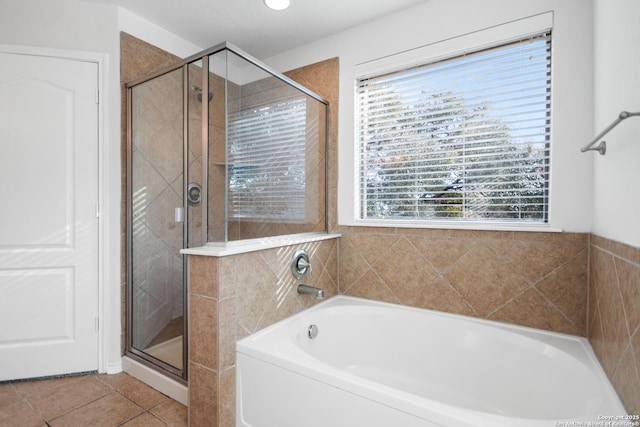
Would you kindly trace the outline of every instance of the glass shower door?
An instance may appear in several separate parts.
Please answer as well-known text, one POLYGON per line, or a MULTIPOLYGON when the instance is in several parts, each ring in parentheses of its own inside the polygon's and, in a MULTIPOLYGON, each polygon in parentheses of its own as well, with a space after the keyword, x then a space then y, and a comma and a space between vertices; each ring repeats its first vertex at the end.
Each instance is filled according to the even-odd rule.
POLYGON ((185 329, 184 314, 185 279, 184 258, 179 252, 185 246, 184 176, 184 141, 183 68, 173 71, 132 87, 130 101, 131 116, 130 169, 129 173, 130 181, 130 249, 128 327, 129 352, 162 367, 175 374, 184 377, 184 348, 183 337, 185 329))

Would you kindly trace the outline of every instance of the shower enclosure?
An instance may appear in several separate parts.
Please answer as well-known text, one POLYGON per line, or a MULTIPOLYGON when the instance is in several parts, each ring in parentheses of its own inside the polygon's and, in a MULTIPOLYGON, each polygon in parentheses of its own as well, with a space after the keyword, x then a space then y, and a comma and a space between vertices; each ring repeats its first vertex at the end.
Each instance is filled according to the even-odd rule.
POLYGON ((326 231, 326 170, 327 102, 292 80, 275 72, 232 45, 223 43, 168 68, 127 84, 128 174, 128 206, 127 355, 186 381, 187 367, 186 280, 185 257, 179 253, 182 248, 209 245, 227 245, 240 240, 309 232, 326 231))

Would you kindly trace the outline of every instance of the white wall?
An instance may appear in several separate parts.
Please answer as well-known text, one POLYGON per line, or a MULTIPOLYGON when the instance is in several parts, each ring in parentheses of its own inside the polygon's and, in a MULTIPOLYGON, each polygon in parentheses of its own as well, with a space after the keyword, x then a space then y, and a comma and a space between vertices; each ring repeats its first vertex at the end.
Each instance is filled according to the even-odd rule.
POLYGON ((118 20, 120 30, 173 54, 181 58, 186 58, 210 46, 201 47, 188 41, 137 15, 124 8, 119 8, 118 20))
MULTIPOLYGON (((595 106, 594 135, 602 131, 624 110, 632 112, 640 112, 640 3, 636 0, 595 0, 594 36, 595 40, 595 106)), ((640 117, 632 117, 622 122, 604 138, 608 144, 605 157, 595 153, 588 153, 594 162, 594 213, 593 232, 598 235, 640 248, 640 117)))
POLYGON ((84 51, 104 55, 105 61, 103 72, 103 93, 101 99, 103 111, 102 126, 102 164, 104 168, 102 217, 104 244, 102 277, 103 281, 103 312, 104 351, 101 357, 101 371, 116 372, 121 369, 120 354, 120 176, 120 111, 119 76, 119 47, 117 27, 117 7, 74 0, 23 0, 14 2, 4 1, 0 4, 0 44, 19 45, 70 51, 84 51))
POLYGON ((340 225, 353 224, 354 212, 354 66, 360 63, 543 12, 554 10, 553 59, 553 103, 552 142, 553 148, 551 210, 551 227, 562 230, 587 232, 591 229, 592 195, 591 184, 592 160, 578 150, 592 137, 593 99, 592 61, 593 57, 592 34, 593 3, 589 0, 458 0, 430 0, 418 6, 268 59, 264 61, 278 70, 287 70, 338 55, 340 62, 338 215, 340 225))
POLYGON ((119 44, 119 30, 126 31, 139 38, 146 40, 179 56, 187 56, 202 49, 127 11, 111 5, 75 0, 20 0, 20 1, 0 1, 0 44, 25 46, 72 51, 85 51, 105 55, 104 81, 102 101, 104 110, 103 124, 103 182, 104 204, 102 208, 104 240, 103 264, 104 308, 104 351, 100 369, 110 372, 121 371, 120 336, 120 236, 121 158, 119 44))

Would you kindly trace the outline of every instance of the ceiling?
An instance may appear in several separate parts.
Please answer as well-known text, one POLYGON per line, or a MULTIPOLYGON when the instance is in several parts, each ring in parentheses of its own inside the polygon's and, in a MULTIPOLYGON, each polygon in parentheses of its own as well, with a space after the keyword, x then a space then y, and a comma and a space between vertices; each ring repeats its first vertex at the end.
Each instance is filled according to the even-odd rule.
POLYGON ((87 0, 118 5, 174 33, 204 49, 225 41, 229 42, 258 58, 264 59, 359 25, 424 2, 429 0, 292 0, 289 8, 282 11, 275 11, 267 8, 261 0, 87 0))

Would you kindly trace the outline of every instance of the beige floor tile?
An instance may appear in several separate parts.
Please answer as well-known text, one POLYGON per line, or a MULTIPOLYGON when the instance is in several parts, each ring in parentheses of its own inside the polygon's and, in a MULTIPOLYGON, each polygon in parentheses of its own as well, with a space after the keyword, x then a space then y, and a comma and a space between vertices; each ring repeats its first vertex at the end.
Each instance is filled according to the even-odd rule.
POLYGON ((118 391, 138 405, 145 409, 150 409, 171 400, 168 397, 145 384, 136 380, 136 381, 129 384, 118 391))
POLYGON ((167 424, 148 412, 146 412, 125 423, 122 427, 166 427, 167 424))
POLYGON ((49 422, 51 427, 84 427, 88 426, 97 427, 114 427, 119 426, 143 413, 143 409, 118 393, 112 393, 91 403, 81 407, 49 422))
POLYGON ((15 384, 16 388, 21 395, 30 402, 33 407, 41 414, 44 419, 49 420, 54 419, 73 410, 96 400, 112 392, 112 389, 97 379, 96 376, 82 376, 80 377, 65 377, 57 379, 23 382, 15 384))
POLYGON ((187 407, 178 402, 173 400, 170 400, 161 404, 149 411, 171 426, 178 427, 188 427, 188 411, 187 407))
POLYGON ((120 390, 125 387, 140 381, 124 372, 116 374, 101 374, 96 377, 101 381, 117 390, 120 390))
POLYGON ((22 400, 21 394, 20 396, 13 385, 9 383, 0 384, 0 412, 4 408, 12 405, 22 400))
POLYGON ((17 426, 24 427, 46 427, 47 425, 40 415, 30 407, 26 401, 19 399, 10 404, 0 407, 0 427, 13 427, 17 426))
POLYGON ((0 427, 68 427, 84 426, 98 427, 107 426, 148 427, 162 426, 188 427, 188 408, 125 373, 111 375, 93 375, 75 376, 0 384, 0 427))

